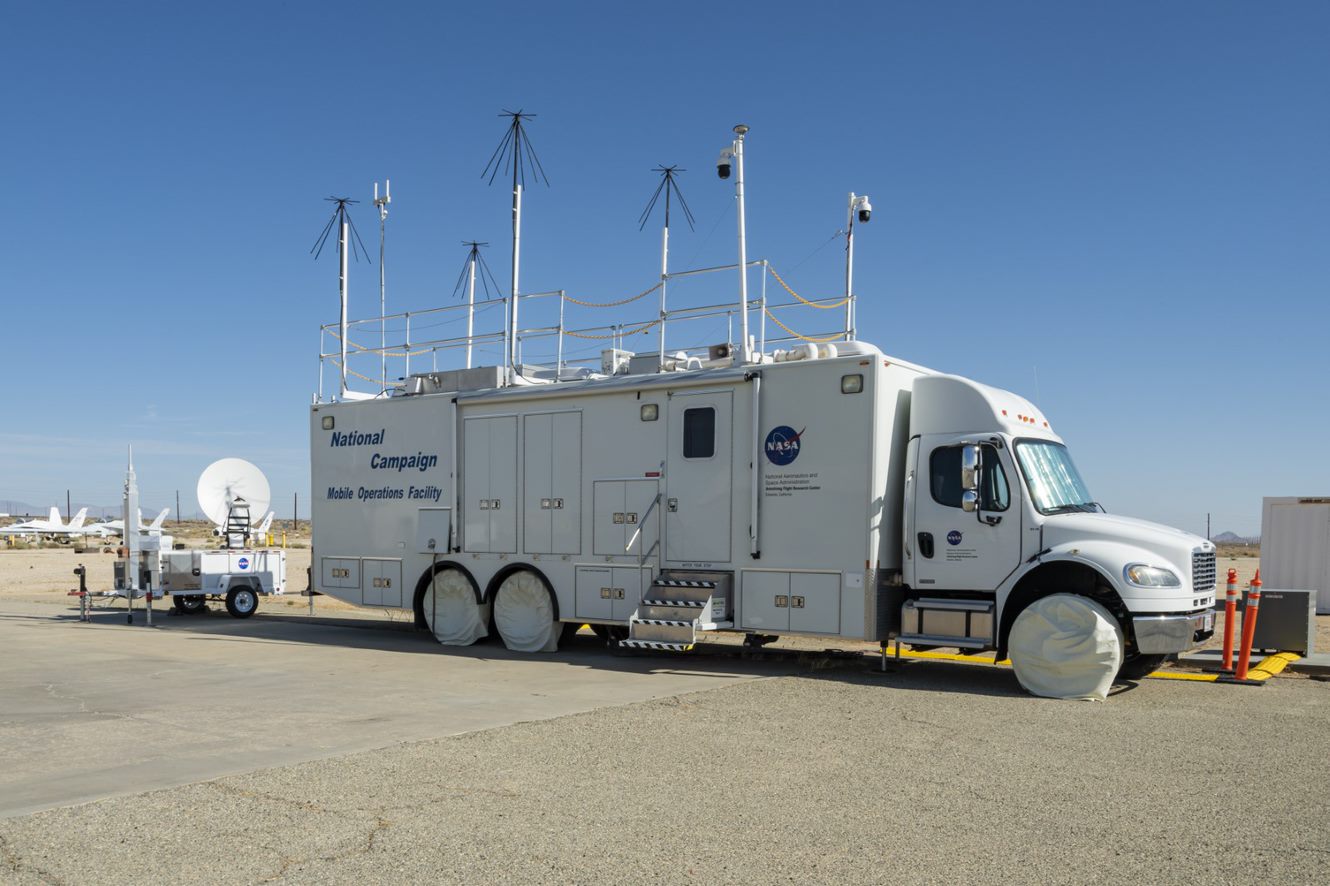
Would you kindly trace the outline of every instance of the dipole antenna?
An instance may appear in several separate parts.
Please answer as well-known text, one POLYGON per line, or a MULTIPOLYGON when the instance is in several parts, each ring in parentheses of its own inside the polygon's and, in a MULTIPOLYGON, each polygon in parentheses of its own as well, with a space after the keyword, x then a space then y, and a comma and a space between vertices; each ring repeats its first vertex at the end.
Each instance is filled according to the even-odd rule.
POLYGON ((335 204, 332 215, 311 249, 314 259, 318 259, 329 236, 335 226, 338 231, 340 317, 339 335, 341 392, 345 395, 347 388, 347 363, 348 252, 354 253, 358 259, 363 256, 368 262, 368 254, 349 214, 348 206, 360 202, 349 198, 329 197, 324 200, 335 204))
POLYGON ((543 180, 548 187, 549 181, 527 135, 525 123, 537 116, 523 111, 512 112, 505 109, 498 115, 510 119, 507 130, 482 172, 482 179, 487 177, 491 186, 501 170, 506 174, 511 173, 513 198, 512 209, 513 240, 511 269, 510 306, 504 346, 508 383, 513 383, 516 372, 516 341, 518 314, 520 254, 521 198, 528 170, 536 182, 543 180))
POLYGON ((672 197, 677 197, 690 230, 694 230, 695 220, 678 185, 676 177, 685 170, 676 165, 666 166, 662 164, 651 170, 661 174, 660 182, 639 219, 639 230, 643 229, 660 198, 664 194, 664 224, 662 234, 659 313, 658 371, 663 371, 665 362, 666 294, 668 275, 668 257, 671 208, 672 197))
POLYGON ((494 293, 498 294, 500 290, 480 252, 480 248, 489 246, 488 242, 464 241, 462 245, 469 247, 469 253, 453 291, 455 296, 465 280, 467 284, 467 302, 468 306, 467 323, 466 368, 472 368, 472 351, 473 343, 475 290, 478 276, 488 299, 490 290, 490 283, 493 282, 494 293))

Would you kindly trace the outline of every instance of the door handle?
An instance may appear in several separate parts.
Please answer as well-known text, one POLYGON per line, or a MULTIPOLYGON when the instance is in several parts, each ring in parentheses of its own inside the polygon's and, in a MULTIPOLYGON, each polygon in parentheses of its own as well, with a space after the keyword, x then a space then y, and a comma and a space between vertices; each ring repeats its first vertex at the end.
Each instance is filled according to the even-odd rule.
POLYGON ((917 536, 919 551, 924 558, 932 558, 934 554, 934 542, 933 535, 928 532, 919 532, 917 536))

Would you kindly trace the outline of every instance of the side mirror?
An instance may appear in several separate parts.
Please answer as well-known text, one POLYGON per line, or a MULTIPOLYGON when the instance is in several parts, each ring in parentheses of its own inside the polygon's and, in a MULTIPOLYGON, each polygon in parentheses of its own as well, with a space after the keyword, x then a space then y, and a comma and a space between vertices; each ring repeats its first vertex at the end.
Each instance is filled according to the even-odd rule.
POLYGON ((961 487, 963 491, 973 491, 977 492, 980 484, 979 480, 980 464, 980 446, 972 444, 967 444, 962 448, 961 459, 961 487))
POLYGON ((978 508, 978 493, 973 490, 965 490, 962 494, 961 505, 964 512, 969 513, 975 512, 978 508))

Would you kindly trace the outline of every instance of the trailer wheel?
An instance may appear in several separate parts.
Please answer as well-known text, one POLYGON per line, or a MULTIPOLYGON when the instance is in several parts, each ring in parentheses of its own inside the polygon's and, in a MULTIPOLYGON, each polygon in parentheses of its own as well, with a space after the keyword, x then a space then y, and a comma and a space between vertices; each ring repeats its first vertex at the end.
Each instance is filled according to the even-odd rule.
POLYGON ((441 645, 470 645, 488 635, 487 619, 476 599, 476 589, 471 579, 460 567, 445 567, 439 569, 425 587, 422 595, 420 608, 427 627, 441 645))
POLYGON ((1158 670, 1167 658, 1167 654, 1137 654, 1125 660, 1117 675, 1119 679, 1137 681, 1158 670))
POLYGON ((499 634, 508 649, 521 652, 556 652, 563 626, 557 617, 553 592, 544 577, 531 569, 518 569, 507 576, 494 593, 493 618, 499 634))
POLYGON ((250 586, 242 586, 230 589, 226 598, 226 607, 229 614, 236 618, 246 618, 250 616, 256 611, 258 603, 258 595, 250 586))
POLYGON ((172 595, 173 607, 179 615, 189 615, 202 613, 207 609, 205 597, 201 595, 172 595))
POLYGON ((1105 698, 1123 663, 1124 637, 1119 621, 1100 603, 1078 594, 1060 593, 1034 600, 1015 617, 1008 639, 1008 652, 1018 681, 1030 694, 1053 698, 1105 698))

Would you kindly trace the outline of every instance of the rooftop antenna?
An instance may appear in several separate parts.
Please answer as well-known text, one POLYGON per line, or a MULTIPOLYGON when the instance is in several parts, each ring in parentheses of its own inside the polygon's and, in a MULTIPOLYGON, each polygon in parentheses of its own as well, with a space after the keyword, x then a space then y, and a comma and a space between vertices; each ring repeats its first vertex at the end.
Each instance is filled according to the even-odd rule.
POLYGON ((318 259, 331 231, 336 225, 338 232, 340 314, 340 326, 339 330, 341 391, 344 396, 347 389, 347 367, 348 247, 357 254, 357 258, 363 255, 368 262, 368 254, 350 217, 348 207, 359 202, 348 198, 328 197, 324 201, 336 203, 331 217, 311 249, 311 253, 318 259))
POLYGON ((518 314, 521 210, 521 198, 528 168, 537 182, 543 179, 548 187, 549 181, 529 140, 524 124, 536 116, 522 111, 513 112, 505 109, 498 116, 510 118, 509 126, 482 173, 482 178, 488 177, 491 186, 501 169, 506 174, 511 172, 513 193, 512 223, 513 233, 510 303, 508 327, 505 331, 505 361, 509 384, 513 383, 516 372, 516 339, 518 314))
POLYGON ((380 291, 381 313, 381 379, 387 380, 386 361, 386 296, 385 273, 385 241, 386 219, 388 215, 388 205, 391 201, 390 192, 390 180, 385 179, 383 196, 380 198, 377 180, 374 184, 374 196, 373 203, 379 211, 381 233, 380 242, 380 291))
POLYGON ((489 246, 488 242, 465 241, 461 244, 469 247, 468 256, 454 289, 454 296, 461 287, 464 280, 468 283, 467 296, 468 310, 467 321, 466 368, 472 368, 472 349, 473 341, 475 289, 478 275, 488 299, 490 288, 490 282, 494 282, 494 290, 497 295, 500 290, 480 252, 480 248, 489 246))
POLYGON ((662 235, 661 272, 660 277, 658 370, 663 372, 665 360, 666 292, 668 276, 668 257, 671 204, 671 197, 677 197, 690 230, 694 230, 695 220, 677 183, 676 176, 687 170, 674 165, 669 166, 659 165, 651 171, 661 173, 661 180, 640 218, 639 230, 643 229, 660 197, 664 194, 664 225, 662 235))
POLYGON ((738 258, 740 281, 741 351, 743 364, 750 362, 751 352, 748 331, 748 314, 746 242, 743 151, 744 138, 750 127, 744 124, 733 126, 735 137, 731 145, 722 150, 717 161, 717 172, 721 179, 729 179, 732 165, 736 168, 736 194, 738 225, 738 258))

